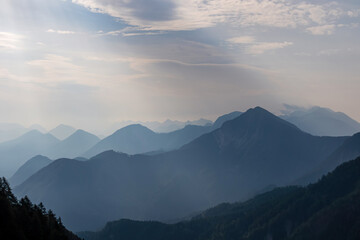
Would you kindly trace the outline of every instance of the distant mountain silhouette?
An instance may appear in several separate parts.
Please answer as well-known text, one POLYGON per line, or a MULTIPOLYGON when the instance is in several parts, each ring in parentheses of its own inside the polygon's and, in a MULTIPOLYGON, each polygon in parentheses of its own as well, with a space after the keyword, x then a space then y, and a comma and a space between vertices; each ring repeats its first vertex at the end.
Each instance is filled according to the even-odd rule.
POLYGON ((17 170, 13 176, 9 179, 9 183, 10 183, 12 187, 16 186, 22 183, 28 178, 38 171, 52 162, 52 160, 44 156, 38 155, 29 160, 17 170))
POLYGON ((82 130, 78 130, 71 135, 48 150, 46 155, 50 157, 55 159, 58 158, 75 158, 81 156, 81 154, 92 147, 100 141, 100 139, 96 136, 92 134, 82 130))
POLYGON ((300 109, 293 112, 289 114, 281 116, 284 119, 292 123, 297 126, 304 131, 314 135, 321 136, 350 136, 360 131, 360 123, 352 119, 344 113, 339 112, 335 112, 330 109, 318 107, 314 107, 310 109, 300 109))
POLYGON ((153 121, 145 121, 147 122, 139 121, 127 121, 119 122, 115 124, 111 127, 110 132, 114 132, 115 130, 123 128, 130 125, 134 125, 139 124, 148 128, 153 131, 157 133, 166 133, 179 130, 189 125, 204 126, 208 126, 212 125, 212 121, 203 118, 198 120, 192 121, 186 121, 186 122, 174 120, 167 119, 167 120, 163 122, 153 121))
POLYGON ((0 176, 9 176, 13 175, 18 168, 22 165, 29 159, 35 156, 43 153, 55 146, 60 141, 50 134, 44 134, 36 130, 33 130, 29 132, 14 140, 6 142, 0 144, 0 176))
POLYGON ((318 182, 305 188, 297 187, 289 187, 281 188, 259 195, 248 201, 231 204, 224 203, 208 210, 190 220, 171 225, 153 221, 145 222, 126 220, 121 220, 108 223, 100 232, 84 232, 77 234, 86 240, 105 240, 118 239, 177 240, 189 239, 206 240, 210 239, 223 240, 234 239, 245 240, 271 239, 282 240, 296 240, 305 239, 332 240, 342 239, 357 240, 360 236, 360 192, 359 188, 360 182, 360 157, 341 166, 318 182))
POLYGON ((184 128, 183 129, 168 133, 156 133, 145 127, 139 124, 130 125, 117 131, 113 134, 106 138, 105 138, 89 150, 84 153, 84 157, 92 157, 104 151, 111 150, 132 154, 136 154, 157 151, 166 151, 179 148, 199 136, 210 131, 212 127, 189 125, 184 128))
POLYGON ((7 141, 12 140, 18 137, 19 137, 28 131, 28 129, 18 124, 5 123, 1 123, 3 124, 0 124, 0 143, 7 141))
POLYGON ((123 128, 117 131, 113 134, 105 138, 89 150, 83 155, 86 157, 91 157, 100 153, 104 151, 111 150, 119 151, 124 152, 131 154, 146 152, 148 152, 161 149, 160 135, 143 126, 139 124, 135 124, 123 128))
POLYGON ((8 141, 13 140, 28 132, 32 130, 37 130, 43 133, 47 131, 41 126, 39 125, 32 125, 31 127, 27 128, 19 124, 13 123, 0 123, 0 143, 8 141))
POLYGON ((51 134, 60 140, 63 140, 67 138, 71 135, 76 131, 76 129, 72 127, 67 125, 62 124, 49 131, 50 135, 51 134))
POLYGON ((202 135, 218 128, 225 122, 233 119, 242 114, 239 112, 232 112, 218 118, 213 125, 210 124, 202 127, 200 124, 210 123, 208 120, 202 119, 192 122, 186 122, 189 123, 196 123, 200 125, 187 125, 183 128, 172 132, 164 133, 156 133, 151 130, 150 129, 139 124, 130 125, 117 131, 108 137, 103 139, 96 145, 83 154, 86 157, 92 157, 104 151, 111 150, 122 152, 129 154, 135 154, 167 151, 177 149, 202 135))
POLYGON ((44 134, 47 132, 46 128, 45 128, 39 124, 34 124, 32 125, 27 129, 32 130, 36 130, 44 134))
MULTIPOLYGON (((257 107, 222 125, 222 127, 212 132, 205 134, 179 149, 174 151, 152 155, 129 155, 110 151, 104 152, 85 162, 66 159, 57 160, 38 172, 13 190, 19 196, 27 195, 35 202, 42 202, 61 216, 66 226, 75 231, 100 228, 106 221, 122 218, 164 220, 176 219, 222 202, 244 200, 271 185, 283 186, 306 174, 338 148, 348 137, 316 137, 302 131, 293 125, 261 108, 257 107)), ((137 133, 150 139, 157 135, 145 127, 132 126, 121 130, 137 133)), ((136 138, 126 138, 128 142, 137 141, 136 138)), ((140 142, 147 147, 149 142, 140 142)), ((121 137, 116 141, 123 141, 121 137)))

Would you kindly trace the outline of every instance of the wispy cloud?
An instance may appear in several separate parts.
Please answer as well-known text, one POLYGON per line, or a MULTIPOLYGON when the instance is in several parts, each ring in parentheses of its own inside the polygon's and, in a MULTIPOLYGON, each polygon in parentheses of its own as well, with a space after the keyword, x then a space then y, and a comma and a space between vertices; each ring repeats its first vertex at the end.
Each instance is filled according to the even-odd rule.
POLYGON ((262 42, 254 44, 248 47, 248 53, 256 55, 261 54, 262 54, 267 51, 272 50, 280 49, 293 45, 293 43, 291 42, 262 42))
POLYGON ((241 37, 237 37, 231 38, 227 40, 229 43, 238 44, 248 44, 253 43, 255 42, 255 38, 252 36, 239 36, 241 37))
POLYGON ((120 35, 124 37, 136 36, 147 35, 157 35, 162 34, 165 32, 163 31, 159 31, 147 30, 146 28, 134 27, 126 27, 124 28, 119 30, 111 31, 104 33, 105 32, 100 32, 99 35, 107 35, 118 36, 120 35))
POLYGON ((41 59, 34 60, 27 62, 28 66, 41 70, 40 75, 31 79, 32 81, 43 82, 54 82, 75 81, 84 80, 84 77, 86 77, 86 72, 84 68, 80 66, 73 63, 71 58, 53 54, 48 54, 41 59))
POLYGON ((24 37, 21 35, 16 34, 8 32, 0 32, 0 50, 3 49, 7 49, 13 50, 20 49, 21 47, 21 42, 24 37))
POLYGON ((307 28, 307 31, 314 35, 329 35, 333 34, 336 28, 336 25, 332 24, 328 25, 324 25, 311 27, 307 28))
POLYGON ((285 41, 283 42, 260 42, 256 41, 255 37, 251 36, 239 36, 241 37, 236 37, 228 39, 227 40, 228 43, 232 44, 243 45, 246 53, 254 55, 257 55, 265 53, 267 51, 273 50, 280 49, 293 45, 293 44, 294 43, 285 41))
POLYGON ((48 29, 47 32, 50 33, 65 34, 63 35, 74 34, 77 32, 66 30, 60 30, 48 29))
POLYGON ((300 26, 322 25, 334 21, 342 16, 356 16, 358 12, 352 11, 346 11, 341 8, 334 2, 322 4, 321 3, 315 4, 307 2, 276 0, 244 0, 240 1, 236 0, 221 0, 213 1, 191 0, 135 0, 129 1, 107 0, 72 0, 72 2, 83 6, 94 12, 104 13, 120 19, 132 26, 136 26, 148 30, 191 30, 210 27, 222 23, 227 23, 238 26, 255 26, 257 25, 284 28, 294 28, 300 26))

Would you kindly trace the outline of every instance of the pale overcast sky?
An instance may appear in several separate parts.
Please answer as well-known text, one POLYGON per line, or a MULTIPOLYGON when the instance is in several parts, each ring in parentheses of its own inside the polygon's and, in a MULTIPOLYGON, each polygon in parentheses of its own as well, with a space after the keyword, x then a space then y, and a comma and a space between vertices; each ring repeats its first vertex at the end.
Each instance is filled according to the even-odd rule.
POLYGON ((243 110, 259 105, 277 114, 285 103, 304 106, 319 105, 343 112, 360 121, 360 0, 329 1, 325 0, 122 0, 1 0, 0 11, 0 112, 0 122, 16 122, 26 125, 37 123, 49 128, 61 123, 70 124, 80 128, 91 129, 109 125, 121 120, 164 120, 168 118, 181 120, 205 117, 213 119, 217 116, 235 110, 243 110))

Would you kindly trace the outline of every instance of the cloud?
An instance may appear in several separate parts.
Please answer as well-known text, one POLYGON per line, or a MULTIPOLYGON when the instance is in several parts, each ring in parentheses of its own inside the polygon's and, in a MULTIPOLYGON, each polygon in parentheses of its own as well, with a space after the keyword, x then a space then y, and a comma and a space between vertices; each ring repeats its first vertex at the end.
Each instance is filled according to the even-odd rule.
POLYGON ((285 41, 283 42, 257 42, 254 36, 241 36, 240 37, 236 37, 228 39, 226 41, 232 44, 237 44, 244 45, 245 47, 245 52, 249 54, 256 55, 262 54, 266 52, 267 51, 273 50, 280 49, 293 45, 293 44, 294 43, 285 41))
POLYGON ((236 37, 228 39, 227 41, 234 44, 249 44, 255 42, 255 38, 252 36, 242 36, 240 37, 236 37))
POLYGON ((74 31, 62 30, 58 30, 48 29, 47 32, 50 33, 65 34, 63 35, 75 34, 75 33, 74 31))
POLYGON ((360 16, 360 9, 355 9, 357 10, 349 10, 347 13, 348 16, 351 17, 355 18, 356 17, 360 16))
POLYGON ((148 31, 145 29, 137 27, 126 27, 120 30, 111 31, 104 33, 105 32, 100 32, 99 35, 105 35, 118 36, 120 35, 124 37, 136 36, 147 35, 157 35, 162 34, 165 32, 163 31, 148 31))
POLYGON ((35 72, 32 79, 29 81, 38 82, 59 82, 74 81, 85 80, 86 72, 84 68, 78 65, 74 64, 71 58, 53 54, 47 54, 41 59, 34 60, 27 62, 27 65, 41 71, 36 71, 35 72))
POLYGON ((314 35, 329 35, 333 34, 336 28, 336 25, 332 24, 328 25, 324 25, 320 26, 310 27, 306 29, 307 31, 314 35))
POLYGON ((130 25, 139 27, 145 30, 163 30, 167 31, 180 30, 192 30, 210 27, 223 23, 228 23, 237 26, 264 26, 284 28, 294 28, 300 26, 322 25, 334 21, 342 16, 353 16, 358 13, 341 9, 338 4, 333 2, 329 3, 319 3, 315 4, 306 2, 277 0, 264 0, 260 1, 256 0, 206 0, 208 1, 200 0, 72 0, 73 3, 83 6, 94 12, 103 13, 120 19, 130 25))
POLYGON ((341 53, 341 49, 324 49, 326 50, 319 51, 317 55, 320 56, 326 56, 337 55, 341 53))
POLYGON ((0 32, 0 50, 3 49, 12 50, 16 50, 21 48, 21 42, 24 37, 20 35, 8 32, 0 32))
POLYGON ((247 50, 248 50, 248 53, 255 55, 262 54, 267 51, 272 50, 280 49, 293 45, 293 43, 291 42, 262 42, 251 45, 247 50))

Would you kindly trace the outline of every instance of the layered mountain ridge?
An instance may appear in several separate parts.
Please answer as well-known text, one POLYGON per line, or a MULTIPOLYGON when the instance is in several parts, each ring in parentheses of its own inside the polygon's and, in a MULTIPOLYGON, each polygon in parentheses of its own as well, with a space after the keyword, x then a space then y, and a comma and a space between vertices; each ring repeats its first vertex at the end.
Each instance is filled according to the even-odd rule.
POLYGON ((222 202, 244 200, 270 185, 284 186, 302 176, 325 159, 345 141, 348 137, 316 137, 302 131, 293 125, 277 117, 264 109, 257 107, 223 124, 221 128, 205 134, 177 150, 153 155, 130 155, 107 151, 85 162, 64 159, 56 161, 38 172, 13 190, 20 196, 28 195, 34 202, 42 202, 61 216, 66 226, 75 231, 100 228, 107 221, 123 218, 143 220, 169 220, 179 218, 222 202))

